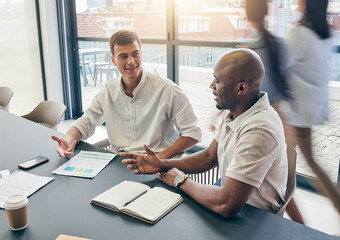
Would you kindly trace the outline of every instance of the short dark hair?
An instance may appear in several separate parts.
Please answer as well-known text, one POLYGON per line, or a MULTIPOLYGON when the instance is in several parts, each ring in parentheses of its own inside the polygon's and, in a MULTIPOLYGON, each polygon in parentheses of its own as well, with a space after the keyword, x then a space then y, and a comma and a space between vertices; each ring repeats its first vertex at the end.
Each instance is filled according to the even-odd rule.
POLYGON ((110 50, 112 54, 113 57, 114 55, 114 46, 117 45, 126 45, 135 42, 136 40, 141 48, 141 42, 138 36, 135 32, 127 30, 122 30, 117 32, 112 35, 109 42, 110 46, 110 50))

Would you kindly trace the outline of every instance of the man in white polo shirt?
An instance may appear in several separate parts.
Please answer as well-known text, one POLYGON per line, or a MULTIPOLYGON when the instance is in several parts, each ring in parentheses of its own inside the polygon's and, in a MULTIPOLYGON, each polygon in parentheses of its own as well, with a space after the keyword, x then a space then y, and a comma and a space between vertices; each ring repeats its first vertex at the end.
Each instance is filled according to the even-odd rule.
POLYGON ((110 47, 113 63, 121 73, 121 77, 108 82, 94 98, 90 106, 68 131, 62 139, 52 135, 52 139, 58 142, 57 150, 60 156, 69 157, 73 155, 75 145, 82 139, 86 139, 94 133, 96 126, 100 125, 105 121, 110 142, 116 152, 128 151, 144 153, 143 144, 147 144, 155 150, 160 158, 170 158, 183 152, 198 142, 201 137, 201 129, 196 125, 197 119, 187 98, 177 85, 170 80, 143 70, 142 65, 142 59, 141 42, 136 33, 131 31, 117 31, 110 39, 110 47))
POLYGON ((124 164, 128 164, 128 169, 134 170, 136 174, 146 174, 159 173, 158 178, 167 184, 181 189, 199 203, 214 212, 226 218, 234 216, 245 203, 276 213, 285 202, 284 198, 287 184, 288 167, 283 127, 279 116, 269 103, 267 94, 260 91, 262 81, 264 74, 264 67, 260 58, 254 51, 246 49, 238 49, 226 54, 219 59, 214 68, 214 79, 210 86, 213 90, 218 109, 226 109, 217 135, 208 148, 194 154, 175 160, 159 159, 152 150, 145 146, 148 155, 143 155, 124 153, 120 155, 131 159, 122 160, 124 164), (186 177, 184 173, 196 173, 203 172, 216 166, 220 166, 221 186, 211 185, 201 185, 186 177))

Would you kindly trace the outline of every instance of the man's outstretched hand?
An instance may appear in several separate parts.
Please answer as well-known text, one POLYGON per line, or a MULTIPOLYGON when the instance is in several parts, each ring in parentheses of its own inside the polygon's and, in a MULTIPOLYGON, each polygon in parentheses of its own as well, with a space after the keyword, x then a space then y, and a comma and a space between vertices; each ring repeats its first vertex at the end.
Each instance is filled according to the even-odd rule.
POLYGON ((58 146, 57 151, 61 157, 66 158, 67 158, 71 157, 74 153, 74 149, 76 145, 76 140, 72 141, 72 143, 70 144, 63 138, 58 137, 53 135, 53 136, 50 137, 55 141, 58 142, 58 146))
POLYGON ((145 145, 144 146, 144 150, 145 150, 147 154, 124 153, 120 153, 120 156, 129 158, 127 159, 122 160, 122 164, 127 164, 127 168, 130 170, 135 170, 134 173, 137 174, 153 174, 162 171, 162 162, 155 152, 150 149, 145 145))

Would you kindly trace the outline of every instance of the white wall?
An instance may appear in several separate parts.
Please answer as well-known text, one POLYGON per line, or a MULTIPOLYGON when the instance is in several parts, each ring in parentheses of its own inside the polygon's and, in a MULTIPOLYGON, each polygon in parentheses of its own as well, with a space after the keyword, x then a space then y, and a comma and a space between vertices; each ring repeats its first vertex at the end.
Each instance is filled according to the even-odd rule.
POLYGON ((43 100, 43 94, 42 79, 40 61, 38 38, 37 30, 35 6, 34 1, 24 1, 20 2, 12 2, 1 9, 0 22, 0 86, 5 86, 13 89, 14 93, 9 106, 9 112, 19 115, 22 115, 32 110, 39 102, 43 100))
MULTIPOLYGON (((43 91, 43 87, 37 26, 35 3, 34 1, 23 1, 21 2, 11 2, 8 6, 11 11, 3 10, 0 17, 0 73, 1 71, 0 85, 12 88, 14 93, 10 103, 9 111, 14 114, 21 115, 29 112, 40 102, 44 100, 43 91)), ((56 2, 48 0, 39 0, 41 28, 42 33, 45 73, 47 84, 47 94, 48 100, 63 102, 60 59, 59 52, 58 30, 57 19, 56 2)))

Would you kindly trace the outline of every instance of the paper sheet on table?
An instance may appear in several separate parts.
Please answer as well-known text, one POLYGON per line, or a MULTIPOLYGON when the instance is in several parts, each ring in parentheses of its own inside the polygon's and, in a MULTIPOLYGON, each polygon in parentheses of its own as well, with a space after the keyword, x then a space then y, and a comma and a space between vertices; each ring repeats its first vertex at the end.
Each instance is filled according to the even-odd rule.
POLYGON ((112 159, 116 156, 116 154, 110 153, 106 153, 86 151, 81 151, 77 155, 73 157, 68 161, 52 172, 54 174, 70 176, 74 176, 88 178, 94 178, 103 168, 109 164, 112 159))
POLYGON ((9 170, 0 170, 0 180, 3 178, 8 177, 10 174, 9 170))
POLYGON ((51 177, 44 177, 28 173, 21 171, 16 171, 10 175, 0 180, 0 208, 4 208, 3 205, 7 198, 12 195, 17 194, 21 194, 27 197, 34 193, 39 189, 47 184, 55 178, 51 177))

